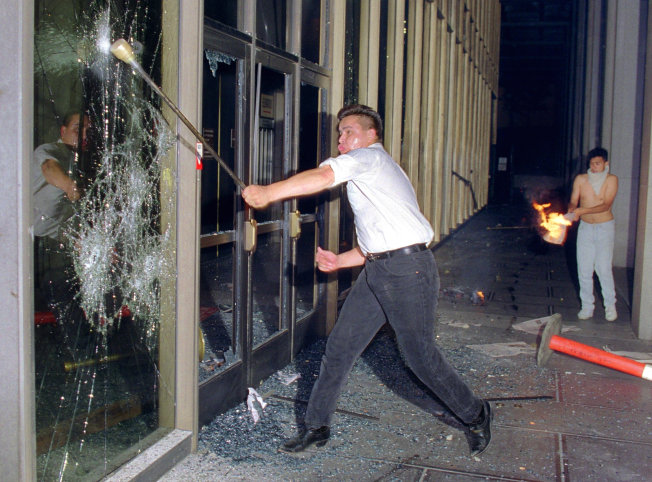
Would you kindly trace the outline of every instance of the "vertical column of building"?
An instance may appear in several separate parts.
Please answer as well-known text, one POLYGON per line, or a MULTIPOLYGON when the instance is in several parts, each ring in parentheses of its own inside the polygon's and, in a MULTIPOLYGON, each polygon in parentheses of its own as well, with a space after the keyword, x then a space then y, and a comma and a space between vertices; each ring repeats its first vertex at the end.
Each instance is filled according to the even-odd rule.
POLYGON ((385 104, 386 108, 384 114, 385 125, 384 144, 387 151, 397 161, 401 156, 402 112, 404 77, 404 51, 406 36, 404 32, 405 26, 405 0, 395 0, 388 3, 387 36, 387 51, 386 56, 387 60, 386 75, 385 104))
POLYGON ((422 100, 421 107, 419 163, 417 186, 417 193, 424 215, 433 223, 433 206, 432 200, 435 195, 432 184, 432 173, 435 162, 434 149, 436 130, 438 119, 436 113, 438 107, 436 93, 438 88, 437 35, 437 9, 433 2, 425 3, 424 13, 423 42, 421 92, 422 100))
POLYGON ((433 212, 432 221, 436 240, 441 240, 445 205, 442 201, 447 191, 446 186, 451 175, 446 171, 445 160, 448 111, 449 71, 450 65, 447 54, 450 35, 443 8, 442 2, 438 2, 437 9, 436 32, 437 39, 436 46, 437 77, 436 110, 434 114, 436 119, 436 125, 434 145, 434 159, 435 167, 432 172, 432 182, 433 196, 431 200, 433 212))
POLYGON ((422 64, 421 60, 422 52, 424 0, 411 0, 409 6, 407 29, 407 56, 405 80, 405 106, 403 146, 401 158, 401 165, 415 186, 418 176, 419 137, 421 114, 421 92, 422 64))
POLYGON ((633 291, 632 327, 639 338, 646 340, 652 340, 652 319, 649 315, 652 311, 652 298, 649 294, 652 290, 652 226, 649 221, 652 217, 652 178, 650 171, 650 167, 652 163, 652 15, 648 13, 646 47, 645 76, 644 109, 642 122, 643 128, 641 143, 641 163, 639 187, 637 228, 633 291))
POLYGON ((3 68, 0 74, 0 101, 3 111, 0 133, 0 164, 3 174, 3 188, 0 193, 0 203, 3 209, 0 225, 3 266, 0 272, 0 298, 3 314, 0 324, 2 335, 0 343, 0 361, 3 367, 0 373, 0 407, 0 426, 4 432, 0 442, 0 464, 3 480, 36 480, 34 424, 34 357, 33 350, 34 318, 32 306, 32 251, 28 225, 31 215, 30 186, 30 159, 33 139, 32 132, 34 2, 13 2, 3 4, 4 15, 0 20, 2 30, 4 47, 0 53, 3 68))

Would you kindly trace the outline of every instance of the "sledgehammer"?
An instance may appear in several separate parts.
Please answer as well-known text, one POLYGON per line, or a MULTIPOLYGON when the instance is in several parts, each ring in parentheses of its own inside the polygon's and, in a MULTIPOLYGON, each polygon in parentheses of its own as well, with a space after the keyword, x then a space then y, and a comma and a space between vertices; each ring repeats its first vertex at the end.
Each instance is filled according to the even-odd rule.
POLYGON ((639 362, 635 360, 617 355, 559 336, 561 329, 561 315, 555 314, 546 325, 543 331, 539 348, 537 352, 537 366, 545 366, 553 351, 557 351, 597 364, 623 372, 641 378, 652 381, 652 365, 639 362))
POLYGON ((133 70, 164 100, 177 116, 204 146, 218 162, 219 164, 242 190, 246 187, 245 183, 233 172, 222 158, 218 154, 180 110, 156 84, 144 70, 137 60, 133 50, 126 40, 122 39, 118 39, 111 45, 110 50, 113 55, 127 64, 132 66, 133 70))

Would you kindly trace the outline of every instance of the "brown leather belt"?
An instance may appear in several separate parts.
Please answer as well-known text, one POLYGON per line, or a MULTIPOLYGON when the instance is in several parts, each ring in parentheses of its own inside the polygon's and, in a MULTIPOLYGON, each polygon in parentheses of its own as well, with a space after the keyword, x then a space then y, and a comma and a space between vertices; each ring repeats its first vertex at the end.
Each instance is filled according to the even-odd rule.
POLYGON ((406 255, 422 251, 426 249, 426 243, 416 244, 388 251, 376 253, 368 253, 365 258, 369 261, 373 261, 378 260, 389 258, 398 255, 406 255))

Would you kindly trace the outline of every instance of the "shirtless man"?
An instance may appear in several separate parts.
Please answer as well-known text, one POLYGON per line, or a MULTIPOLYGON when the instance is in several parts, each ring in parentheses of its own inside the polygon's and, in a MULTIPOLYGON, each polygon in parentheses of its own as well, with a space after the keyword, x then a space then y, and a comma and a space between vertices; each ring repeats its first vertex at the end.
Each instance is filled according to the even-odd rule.
POLYGON ((593 272, 597 273, 601 286, 606 320, 614 321, 618 318, 615 305, 616 299, 612 268, 615 228, 615 223, 611 208, 618 189, 618 178, 609 172, 608 154, 606 150, 598 147, 588 152, 589 168, 586 174, 581 174, 575 177, 568 212, 574 214, 573 221, 580 220, 577 238, 577 259, 581 306, 578 318, 582 320, 592 318, 594 309, 593 272))

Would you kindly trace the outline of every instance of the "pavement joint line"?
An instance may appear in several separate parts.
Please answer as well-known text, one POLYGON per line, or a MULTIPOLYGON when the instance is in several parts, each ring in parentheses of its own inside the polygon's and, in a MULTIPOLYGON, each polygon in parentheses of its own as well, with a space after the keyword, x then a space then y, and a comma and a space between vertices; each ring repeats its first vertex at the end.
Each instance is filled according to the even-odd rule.
MULTIPOLYGON (((326 455, 333 458, 340 458, 352 460, 362 460, 385 464, 402 466, 405 468, 414 468, 429 471, 448 474, 468 476, 474 478, 480 478, 486 480, 495 480, 531 482, 537 481, 540 479, 528 479, 521 477, 507 476, 481 472, 473 472, 460 469, 434 466, 412 463, 406 463, 379 458, 360 456, 352 456, 344 454, 327 453, 323 452, 326 455)), ((316 454, 320 449, 311 449, 309 451, 316 454)), ((384 480, 382 479, 374 479, 377 480, 384 480)))
POLYGON ((531 396, 527 396, 505 397, 484 397, 483 399, 487 401, 536 401, 555 400, 555 396, 547 395, 535 395, 531 396))
POLYGON ((497 427, 505 428, 524 431, 542 433, 556 435, 560 435, 568 437, 573 437, 592 440, 597 440, 628 444, 633 444, 652 447, 652 442, 632 440, 613 437, 576 433, 566 431, 542 429, 512 425, 508 423, 492 423, 492 428, 497 427))
MULTIPOLYGON (((380 418, 375 416, 364 414, 343 409, 336 409, 336 413, 343 414, 375 421, 380 421, 380 418)), ((304 400, 288 397, 282 396, 272 393, 268 397, 287 402, 299 403, 305 405, 307 405, 308 402, 304 400)))
POLYGON ((558 448, 557 452, 556 463, 557 480, 564 482, 570 480, 568 470, 568 463, 567 454, 568 452, 566 439, 563 434, 557 434, 556 436, 558 448))

